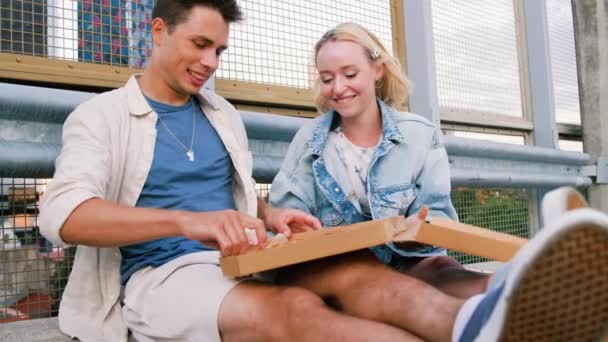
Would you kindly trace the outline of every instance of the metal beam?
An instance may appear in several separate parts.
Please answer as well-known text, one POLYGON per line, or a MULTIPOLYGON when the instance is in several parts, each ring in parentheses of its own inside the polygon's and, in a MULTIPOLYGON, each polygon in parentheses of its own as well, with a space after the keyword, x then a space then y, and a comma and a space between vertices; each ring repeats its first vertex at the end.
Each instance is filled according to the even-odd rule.
POLYGON ((528 0, 524 0, 524 8, 526 43, 526 47, 528 62, 528 73, 530 85, 530 96, 534 127, 534 145, 558 149, 558 133, 555 118, 555 106, 550 53, 549 46, 549 38, 547 20, 546 5, 544 1, 528 0))
MULTIPOLYGON (((555 117, 555 107, 552 74, 546 5, 545 1, 529 0, 521 0, 518 5, 523 5, 523 12, 519 11, 521 16, 523 13, 524 28, 521 40, 525 43, 522 47, 522 51, 525 51, 527 75, 523 78, 529 83, 522 88, 529 92, 522 97, 528 101, 524 104, 525 108, 529 108, 530 112, 525 114, 532 116, 533 126, 533 139, 534 145, 558 150, 558 132, 555 117)), ((542 189, 534 192, 532 196, 537 209, 541 207, 542 199, 547 191, 542 189)), ((542 217, 540 211, 536 211, 539 228, 543 226, 542 217)))
POLYGON ((608 122, 607 118, 608 112, 608 78, 608 3, 604 0, 571 0, 574 19, 574 27, 580 100, 581 118, 583 129, 583 143, 585 152, 589 153, 593 161, 598 161, 598 176, 597 183, 590 188, 588 193, 590 205, 608 213, 608 184, 603 182, 608 176, 604 176, 607 166, 605 161, 608 157, 608 122))
POLYGON ((431 1, 409 0, 404 0, 403 5, 405 28, 407 59, 407 73, 410 79, 415 86, 411 92, 409 105, 411 112, 424 116, 439 127, 440 121, 440 111, 438 99, 435 64, 435 56, 432 24, 431 1))

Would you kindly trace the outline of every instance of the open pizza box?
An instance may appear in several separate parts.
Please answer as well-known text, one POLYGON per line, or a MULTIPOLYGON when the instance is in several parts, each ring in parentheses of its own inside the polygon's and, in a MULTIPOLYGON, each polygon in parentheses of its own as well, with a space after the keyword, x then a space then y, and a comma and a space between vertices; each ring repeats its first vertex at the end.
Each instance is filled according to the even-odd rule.
POLYGON ((429 220, 421 220, 414 217, 393 217, 384 219, 296 234, 280 243, 271 240, 265 249, 253 247, 244 254, 221 258, 221 267, 224 274, 229 277, 238 277, 321 258, 384 244, 389 242, 402 243, 419 243, 433 245, 499 261, 508 261, 527 240, 522 238, 469 225, 443 218, 435 217, 429 220))

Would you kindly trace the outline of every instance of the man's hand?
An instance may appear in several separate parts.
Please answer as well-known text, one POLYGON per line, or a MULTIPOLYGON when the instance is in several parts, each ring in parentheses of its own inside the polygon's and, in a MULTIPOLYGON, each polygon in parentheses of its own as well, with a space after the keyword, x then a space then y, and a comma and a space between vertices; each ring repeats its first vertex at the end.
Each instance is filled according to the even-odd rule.
POLYGON ((317 218, 302 211, 294 209, 275 208, 268 205, 264 208, 264 213, 263 218, 267 228, 271 229, 275 233, 281 233, 289 237, 290 237, 292 233, 296 233, 321 229, 322 227, 320 222, 317 218))
POLYGON ((250 228, 255 229, 259 247, 264 247, 266 239, 266 229, 262 220, 238 212, 234 210, 226 210, 222 211, 193 213, 195 212, 181 212, 178 219, 178 224, 183 236, 189 239, 196 240, 213 247, 221 251, 222 256, 238 255, 244 253, 250 246, 245 231, 246 228, 250 228))

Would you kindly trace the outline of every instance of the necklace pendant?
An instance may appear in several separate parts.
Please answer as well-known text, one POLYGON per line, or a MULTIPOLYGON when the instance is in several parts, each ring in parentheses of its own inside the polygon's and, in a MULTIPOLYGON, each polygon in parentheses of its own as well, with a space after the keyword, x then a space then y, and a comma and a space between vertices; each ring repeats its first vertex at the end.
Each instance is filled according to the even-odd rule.
POLYGON ((191 150, 190 150, 186 152, 187 158, 188 156, 189 161, 194 161, 194 152, 191 150))

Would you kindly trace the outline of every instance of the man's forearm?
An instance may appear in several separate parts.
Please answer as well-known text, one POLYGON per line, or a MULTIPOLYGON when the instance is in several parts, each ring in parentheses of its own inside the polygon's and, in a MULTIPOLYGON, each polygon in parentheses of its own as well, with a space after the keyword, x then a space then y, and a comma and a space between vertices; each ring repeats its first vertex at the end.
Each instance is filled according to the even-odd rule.
POLYGON ((182 235, 178 224, 180 212, 160 209, 144 208, 136 208, 119 205, 103 199, 95 198, 84 202, 74 210, 62 226, 60 234, 63 240, 69 244, 84 245, 100 247, 116 247, 165 237, 182 235))

